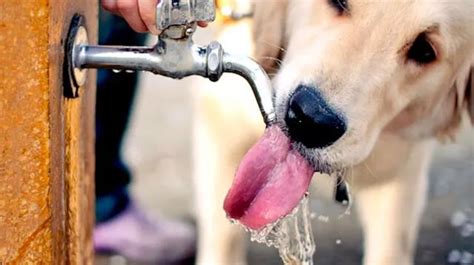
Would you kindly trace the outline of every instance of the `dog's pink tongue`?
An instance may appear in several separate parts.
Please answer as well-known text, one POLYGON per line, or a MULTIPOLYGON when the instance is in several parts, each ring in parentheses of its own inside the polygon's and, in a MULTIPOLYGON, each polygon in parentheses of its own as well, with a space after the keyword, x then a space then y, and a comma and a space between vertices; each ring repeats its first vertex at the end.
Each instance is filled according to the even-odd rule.
POLYGON ((250 150, 245 156, 238 169, 233 183, 224 203, 224 209, 229 217, 252 229, 258 230, 288 214, 296 207, 308 189, 314 170, 310 165, 296 150, 292 149, 290 141, 278 126, 272 126, 266 130, 262 138, 250 150))

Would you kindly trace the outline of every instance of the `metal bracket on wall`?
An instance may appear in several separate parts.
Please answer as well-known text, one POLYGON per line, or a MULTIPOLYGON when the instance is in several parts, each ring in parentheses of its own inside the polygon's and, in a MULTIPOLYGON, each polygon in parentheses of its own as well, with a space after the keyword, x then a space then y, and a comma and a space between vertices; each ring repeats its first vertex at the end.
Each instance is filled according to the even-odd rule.
POLYGON ((72 18, 67 37, 65 43, 65 59, 63 69, 63 75, 64 93, 65 97, 70 98, 75 98, 79 97, 79 90, 85 83, 87 76, 87 69, 78 68, 74 66, 73 58, 78 55, 75 53, 79 51, 78 47, 89 44, 88 40, 88 36, 85 24, 85 19, 82 15, 76 14, 72 18))

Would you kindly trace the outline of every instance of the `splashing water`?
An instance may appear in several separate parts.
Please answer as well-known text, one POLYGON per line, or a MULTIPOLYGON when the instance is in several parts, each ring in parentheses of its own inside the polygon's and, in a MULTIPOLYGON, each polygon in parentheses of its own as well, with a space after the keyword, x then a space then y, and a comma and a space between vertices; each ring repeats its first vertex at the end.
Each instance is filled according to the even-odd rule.
POLYGON ((290 265, 313 265, 313 255, 316 248, 312 232, 308 194, 306 194, 297 207, 293 211, 292 213, 274 223, 271 224, 260 230, 253 230, 245 228, 251 234, 251 240, 259 243, 263 243, 270 247, 274 247, 278 249, 280 256, 285 264, 290 265))

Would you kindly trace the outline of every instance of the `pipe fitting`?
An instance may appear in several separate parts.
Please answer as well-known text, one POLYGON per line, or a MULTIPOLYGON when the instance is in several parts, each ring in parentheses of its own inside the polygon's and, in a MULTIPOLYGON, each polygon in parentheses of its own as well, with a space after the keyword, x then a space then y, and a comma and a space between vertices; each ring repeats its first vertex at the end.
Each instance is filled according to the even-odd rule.
POLYGON ((215 82, 219 80, 223 73, 223 63, 224 52, 222 46, 217 42, 211 42, 207 47, 207 76, 211 81, 215 82))

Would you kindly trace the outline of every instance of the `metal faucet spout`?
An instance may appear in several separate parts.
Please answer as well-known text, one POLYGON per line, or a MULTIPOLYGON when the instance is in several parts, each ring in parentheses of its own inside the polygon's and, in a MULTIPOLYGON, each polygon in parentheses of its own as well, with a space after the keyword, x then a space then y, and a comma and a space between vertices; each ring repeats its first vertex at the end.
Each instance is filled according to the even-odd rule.
POLYGON ((154 47, 132 47, 110 46, 94 46, 84 45, 76 47, 74 62, 74 66, 80 69, 91 68, 101 68, 119 70, 146 71, 156 74, 176 79, 181 79, 188 76, 197 75, 210 79, 213 81, 218 81, 223 72, 233 73, 242 76, 250 85, 258 104, 264 120, 267 125, 274 123, 276 118, 273 105, 272 86, 269 78, 260 65, 248 57, 232 55, 221 51, 221 46, 217 43, 212 43, 207 47, 203 47, 184 43, 177 46, 169 45, 164 49, 158 45, 154 47))
POLYGON ((248 57, 236 56, 226 53, 218 42, 213 42, 206 46, 195 45, 192 39, 198 21, 213 21, 215 16, 214 0, 161 0, 157 7, 157 26, 161 31, 157 44, 152 47, 88 46, 87 33, 83 21, 79 17, 71 26, 68 42, 68 60, 67 64, 70 68, 67 72, 71 78, 76 90, 66 94, 77 96, 77 88, 83 84, 86 75, 85 68, 106 68, 120 70, 147 71, 175 79, 179 79, 193 75, 198 75, 217 82, 224 72, 234 73, 243 77, 248 81, 252 89, 264 120, 268 127, 276 121, 276 117, 274 109, 271 82, 264 70, 254 61, 248 57))
POLYGON ((223 59, 223 68, 224 72, 234 73, 241 76, 247 80, 251 87, 258 104, 264 120, 268 127, 276 122, 276 116, 273 103, 272 84, 268 76, 261 66, 253 60, 247 57, 241 56, 237 56, 225 53, 223 59))

